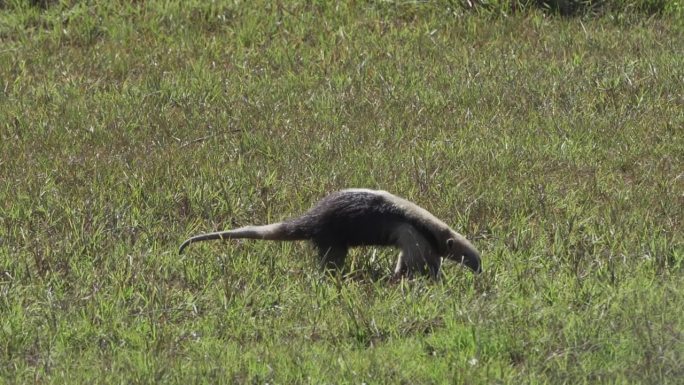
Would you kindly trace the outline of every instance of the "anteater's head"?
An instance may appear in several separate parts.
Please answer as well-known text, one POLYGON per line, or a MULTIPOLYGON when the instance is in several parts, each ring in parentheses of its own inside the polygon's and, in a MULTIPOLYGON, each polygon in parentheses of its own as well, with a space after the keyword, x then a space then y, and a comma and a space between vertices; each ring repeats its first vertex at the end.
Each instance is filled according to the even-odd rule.
POLYGON ((462 264, 473 270, 474 273, 478 274, 482 272, 480 253, 478 251, 469 241, 459 234, 454 233, 451 238, 447 239, 447 248, 448 252, 446 257, 462 264))

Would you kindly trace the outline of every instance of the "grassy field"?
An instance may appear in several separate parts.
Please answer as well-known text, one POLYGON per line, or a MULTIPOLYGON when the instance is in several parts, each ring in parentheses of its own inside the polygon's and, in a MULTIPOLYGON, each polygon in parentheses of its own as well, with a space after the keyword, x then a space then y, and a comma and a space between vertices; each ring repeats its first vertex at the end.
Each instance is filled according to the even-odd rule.
POLYGON ((0 8, 0 383, 514 383, 681 383, 684 376, 684 40, 683 20, 670 14, 563 18, 532 9, 513 14, 462 10, 455 2, 270 2, 241 4, 193 1, 65 2, 42 8, 11 0, 0 8), (484 273, 476 277, 459 265, 446 263, 441 284, 422 278, 397 284, 388 282, 396 250, 366 248, 352 252, 346 276, 329 277, 317 270, 312 248, 304 243, 235 242, 193 245, 183 257, 176 254, 179 243, 194 233, 280 220, 303 211, 328 192, 345 187, 382 188, 417 202, 470 238, 482 252, 484 273))

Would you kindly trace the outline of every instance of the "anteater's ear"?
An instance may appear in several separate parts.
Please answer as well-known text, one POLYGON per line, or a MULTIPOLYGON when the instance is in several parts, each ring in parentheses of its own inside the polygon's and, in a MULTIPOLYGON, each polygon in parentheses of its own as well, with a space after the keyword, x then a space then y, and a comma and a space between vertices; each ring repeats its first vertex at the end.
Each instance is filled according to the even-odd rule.
POLYGON ((453 249, 453 248, 455 244, 455 240, 453 238, 449 238, 448 240, 447 238, 446 244, 448 249, 453 249))

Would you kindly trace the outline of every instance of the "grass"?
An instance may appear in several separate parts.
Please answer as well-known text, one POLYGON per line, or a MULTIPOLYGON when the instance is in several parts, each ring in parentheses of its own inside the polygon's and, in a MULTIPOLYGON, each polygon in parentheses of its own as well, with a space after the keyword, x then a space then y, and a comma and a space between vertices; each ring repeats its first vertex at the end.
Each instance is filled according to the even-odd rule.
POLYGON ((675 384, 684 376, 684 241, 681 233, 684 216, 684 29, 676 16, 561 18, 530 9, 509 17, 491 13, 465 13, 444 3, 341 2, 293 2, 244 5, 212 2, 61 2, 40 9, 19 1, 4 3, 0 23, 0 383, 646 383, 675 384), (300 243, 236 242, 193 245, 183 257, 175 253, 180 242, 193 233, 279 220, 306 210, 315 200, 336 189, 361 186, 389 190, 419 203, 469 237, 483 252, 485 273, 477 277, 454 264, 447 264, 440 285, 421 279, 394 285, 387 281, 396 251, 370 248, 353 252, 349 261, 349 277, 325 277, 316 268, 311 247, 300 243))

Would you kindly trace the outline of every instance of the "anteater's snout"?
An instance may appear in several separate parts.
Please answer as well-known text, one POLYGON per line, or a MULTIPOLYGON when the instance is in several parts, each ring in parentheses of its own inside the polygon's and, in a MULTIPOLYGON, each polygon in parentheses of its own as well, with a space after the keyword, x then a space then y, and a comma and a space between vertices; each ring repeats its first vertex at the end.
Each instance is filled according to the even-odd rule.
POLYGON ((471 261, 465 264, 476 274, 480 274, 482 272, 481 261, 478 259, 479 260, 471 261))
POLYGON ((472 270, 474 274, 479 274, 482 272, 481 259, 479 253, 467 253, 463 255, 462 264, 466 266, 472 270))

